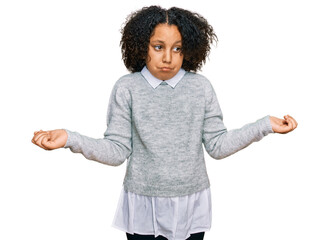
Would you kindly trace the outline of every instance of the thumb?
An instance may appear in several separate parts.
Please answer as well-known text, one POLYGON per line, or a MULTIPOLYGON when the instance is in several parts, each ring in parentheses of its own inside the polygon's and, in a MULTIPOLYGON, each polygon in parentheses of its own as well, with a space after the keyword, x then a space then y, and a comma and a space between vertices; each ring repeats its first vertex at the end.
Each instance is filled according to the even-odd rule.
POLYGON ((50 140, 50 137, 48 136, 46 136, 42 139, 41 143, 46 149, 47 150, 52 150, 56 148, 56 143, 54 141, 50 140))

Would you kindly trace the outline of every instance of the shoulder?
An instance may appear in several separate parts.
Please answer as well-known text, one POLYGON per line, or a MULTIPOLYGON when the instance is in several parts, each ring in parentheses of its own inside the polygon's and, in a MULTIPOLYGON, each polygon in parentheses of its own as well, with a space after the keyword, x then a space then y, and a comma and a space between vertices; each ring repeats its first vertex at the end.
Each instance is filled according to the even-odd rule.
POLYGON ((187 75, 189 83, 189 84, 193 84, 197 88, 202 91, 204 97, 206 101, 207 105, 210 104, 217 104, 217 98, 216 93, 213 86, 209 79, 204 76, 204 75, 197 73, 188 72, 187 75))
POLYGON ((198 73, 190 72, 186 72, 186 76, 188 80, 188 83, 191 84, 195 85, 199 87, 202 87, 206 91, 213 90, 212 84, 211 83, 209 79, 203 75, 198 73))
POLYGON ((127 74, 119 78, 115 83, 112 90, 113 93, 123 93, 127 94, 131 92, 135 89, 137 89, 142 85, 143 81, 143 77, 140 72, 137 72, 133 73, 127 74))
POLYGON ((124 88, 128 89, 133 87, 139 84, 140 80, 143 78, 140 72, 137 72, 133 73, 127 74, 119 78, 116 82, 114 86, 114 88, 124 88))
POLYGON ((111 98, 112 99, 116 99, 116 101, 120 101, 120 98, 124 102, 129 104, 130 107, 131 103, 131 90, 135 88, 140 84, 142 77, 141 73, 139 72, 135 72, 137 73, 133 73, 127 74, 119 78, 115 83, 112 89, 111 98))

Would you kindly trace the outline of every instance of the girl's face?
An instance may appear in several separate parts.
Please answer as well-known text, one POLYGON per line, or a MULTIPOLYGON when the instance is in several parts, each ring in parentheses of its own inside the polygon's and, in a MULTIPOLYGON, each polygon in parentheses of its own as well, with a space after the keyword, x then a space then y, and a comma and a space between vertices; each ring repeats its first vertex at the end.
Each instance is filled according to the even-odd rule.
POLYGON ((151 36, 148 51, 148 57, 146 62, 146 66, 153 76, 161 80, 166 80, 170 79, 175 76, 180 69, 182 65, 183 61, 183 54, 181 53, 182 43, 182 38, 180 33, 176 25, 160 24, 155 27, 153 36, 151 36))

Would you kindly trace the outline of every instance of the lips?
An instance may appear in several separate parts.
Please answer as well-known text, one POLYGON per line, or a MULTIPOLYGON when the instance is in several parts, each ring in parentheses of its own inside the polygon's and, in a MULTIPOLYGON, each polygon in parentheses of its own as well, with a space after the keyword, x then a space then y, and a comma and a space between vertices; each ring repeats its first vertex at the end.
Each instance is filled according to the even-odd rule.
POLYGON ((171 71, 174 69, 172 68, 166 67, 163 67, 159 68, 160 70, 166 72, 171 71))

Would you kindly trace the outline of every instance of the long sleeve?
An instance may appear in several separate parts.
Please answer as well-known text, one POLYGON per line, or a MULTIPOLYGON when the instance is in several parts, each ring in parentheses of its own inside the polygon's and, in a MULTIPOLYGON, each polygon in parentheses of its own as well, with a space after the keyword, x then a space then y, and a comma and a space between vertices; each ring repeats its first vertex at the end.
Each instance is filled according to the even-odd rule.
POLYGON ((273 132, 270 121, 269 116, 264 117, 253 123, 245 125, 241 128, 228 131, 224 125, 223 120, 223 115, 218 102, 215 91, 209 81, 207 81, 205 86, 206 106, 204 123, 203 136, 203 142, 206 150, 210 156, 216 159, 222 159, 248 146, 252 143, 261 140, 265 136, 273 132))
POLYGON ((64 148, 70 148, 71 151, 75 153, 81 153, 85 158, 103 163, 109 165, 116 166, 122 164, 130 155, 132 151, 131 134, 131 104, 129 91, 123 87, 119 87, 118 81, 112 91, 107 112, 107 128, 104 134, 104 139, 96 139, 82 135, 77 132, 72 132, 65 129, 68 134, 68 139, 64 148))

